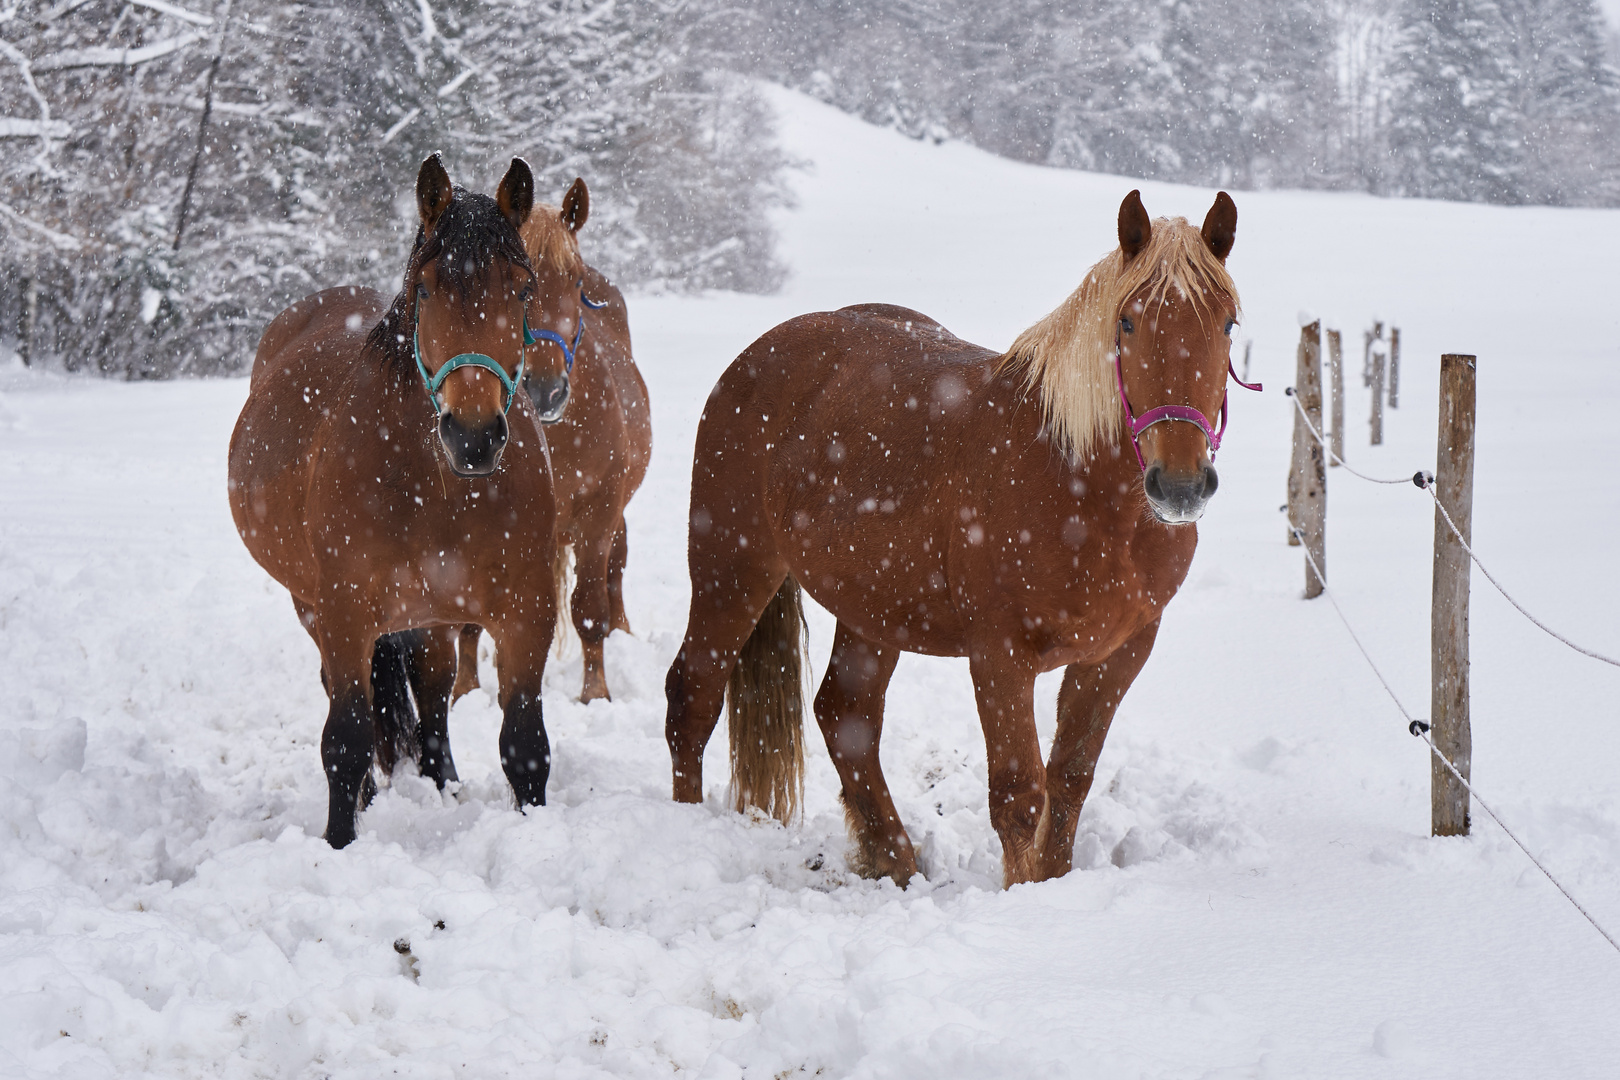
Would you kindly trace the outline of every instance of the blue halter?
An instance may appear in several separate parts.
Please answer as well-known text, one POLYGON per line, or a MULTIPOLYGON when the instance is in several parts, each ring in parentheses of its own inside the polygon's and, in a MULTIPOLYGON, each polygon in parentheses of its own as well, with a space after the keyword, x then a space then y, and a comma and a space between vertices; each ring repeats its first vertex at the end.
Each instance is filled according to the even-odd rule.
MULTIPOLYGON (((533 330, 528 327, 525 319, 525 344, 533 344, 543 341, 552 342, 562 349, 565 360, 565 371, 571 374, 576 352, 583 334, 583 319, 579 320, 572 343, 565 340, 560 334, 547 329, 533 330)), ((606 307, 608 302, 593 302, 585 295, 582 280, 580 286, 580 300, 588 309, 599 309, 606 307)))
MULTIPOLYGON (((520 352, 520 363, 516 377, 508 376, 503 367, 491 357, 480 353, 464 353, 453 357, 442 366, 436 374, 430 374, 420 356, 418 328, 413 324, 413 355, 435 410, 442 412, 438 391, 449 374, 459 367, 472 366, 488 370, 498 378, 505 393, 503 411, 509 412, 526 370, 526 353, 520 352)), ((578 320, 572 344, 568 342, 559 334, 548 329, 531 330, 524 315, 524 347, 543 341, 555 343, 564 351, 565 371, 571 374, 576 352, 583 335, 583 319, 578 320)), ((608 302, 593 302, 584 294, 582 280, 580 298, 585 307, 599 309, 606 307, 608 302)))

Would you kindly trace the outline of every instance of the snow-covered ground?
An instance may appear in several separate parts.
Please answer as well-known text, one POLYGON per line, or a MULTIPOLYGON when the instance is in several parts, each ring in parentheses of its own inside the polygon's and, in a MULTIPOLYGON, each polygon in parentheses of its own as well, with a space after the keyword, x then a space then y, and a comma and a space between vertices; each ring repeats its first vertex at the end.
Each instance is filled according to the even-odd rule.
MULTIPOLYGON (((834 771, 818 744, 810 756, 806 820, 788 830, 725 810, 723 732, 712 742, 704 806, 670 803, 661 683, 685 621, 684 526, 690 449, 701 402, 721 368, 759 332, 795 313, 873 299, 918 306, 964 337, 999 347, 1052 307, 1108 248, 1127 180, 1011 164, 959 145, 921 145, 779 92, 785 147, 806 162, 780 232, 793 279, 778 297, 631 298, 637 354, 655 403, 656 460, 632 511, 627 601, 637 633, 608 643, 612 702, 577 705, 578 655, 552 663, 545 709, 556 755, 548 808, 517 814, 496 759, 497 708, 480 692, 456 707, 451 728, 464 785, 452 798, 411 777, 380 794, 347 851, 327 848, 318 742, 325 709, 315 653, 282 591, 252 562, 234 534, 225 500, 225 448, 246 380, 138 386, 0 372, 0 1075, 23 1077, 1436 1077, 1620 1076, 1620 959, 1482 815, 1470 839, 1428 839, 1428 762, 1324 601, 1302 601, 1302 555, 1285 546, 1282 516, 1297 311, 1312 308, 1346 333, 1352 463, 1385 476, 1433 466, 1438 354, 1479 353, 1476 549, 1543 617, 1603 652, 1620 653, 1613 556, 1620 519, 1620 306, 1614 303, 1620 212, 1488 208, 1324 194, 1240 194, 1235 273, 1263 396, 1238 393, 1196 564, 1108 741, 1068 878, 999 891, 999 847, 987 819, 984 751, 964 662, 904 658, 890 693, 884 764, 927 876, 905 891, 849 875, 834 771), (1376 313, 1403 329, 1402 397, 1380 449, 1366 447, 1359 332, 1376 313)), ((1620 673, 1570 653, 1521 620, 1476 574, 1473 613, 1474 777, 1599 920, 1620 931, 1620 673)), ((1416 488, 1373 488, 1335 470, 1329 477, 1329 581, 1408 707, 1425 715, 1432 508, 1416 488)), ((1214 192, 1144 183, 1149 212, 1201 219, 1214 192)), ((1040 682, 1042 734, 1050 736, 1056 675, 1040 682)), ((824 614, 811 624, 818 669, 832 636, 824 614)))

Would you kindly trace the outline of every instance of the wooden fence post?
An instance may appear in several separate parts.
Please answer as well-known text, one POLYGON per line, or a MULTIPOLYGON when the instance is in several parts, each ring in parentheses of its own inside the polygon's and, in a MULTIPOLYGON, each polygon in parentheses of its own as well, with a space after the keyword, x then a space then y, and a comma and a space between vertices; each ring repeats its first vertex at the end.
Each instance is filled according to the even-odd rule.
MULTIPOLYGON (((1468 633, 1470 566, 1468 553, 1436 508, 1431 617, 1431 736, 1437 749, 1451 761, 1464 778, 1470 777, 1471 749, 1468 633)), ((1446 353, 1442 356, 1435 495, 1470 546, 1474 462, 1476 356, 1446 353)), ((1431 758, 1432 835, 1467 835, 1470 824, 1468 793, 1441 761, 1431 758)))
POLYGON ((1388 389, 1388 407, 1394 409, 1398 407, 1398 401, 1400 361, 1400 331, 1398 327, 1392 327, 1390 331, 1388 389))
POLYGON ((1383 443, 1383 400, 1385 380, 1385 354, 1376 350, 1372 355, 1372 387, 1370 423, 1371 433, 1370 444, 1375 446, 1383 443))
POLYGON ((1297 367, 1294 391, 1305 417, 1295 414, 1292 466, 1288 482, 1290 533, 1290 542, 1298 544, 1302 533, 1304 545, 1324 577, 1319 578, 1307 559, 1305 571, 1307 599, 1321 595, 1325 581, 1325 512, 1326 486, 1325 449, 1306 426, 1306 418, 1318 433, 1322 431, 1322 406, 1320 353, 1321 323, 1317 320, 1302 328, 1297 354, 1297 367))
POLYGON ((1364 387, 1370 387, 1372 383, 1372 348, 1374 342, 1381 342, 1383 338, 1383 322, 1375 320, 1371 329, 1364 332, 1363 383, 1364 387))
POLYGON ((1327 463, 1331 466, 1337 466, 1344 458, 1344 389, 1341 334, 1339 330, 1327 330, 1331 392, 1331 406, 1332 428, 1330 442, 1332 453, 1327 463))

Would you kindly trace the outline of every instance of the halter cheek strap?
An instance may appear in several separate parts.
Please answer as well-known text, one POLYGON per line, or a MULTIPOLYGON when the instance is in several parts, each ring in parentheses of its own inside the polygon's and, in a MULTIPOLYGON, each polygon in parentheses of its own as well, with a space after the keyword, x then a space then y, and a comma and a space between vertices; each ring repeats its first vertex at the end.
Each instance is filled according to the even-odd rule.
MULTIPOLYGON (((1211 462, 1219 449, 1227 421, 1227 396, 1224 392, 1218 415, 1219 421, 1218 427, 1212 428, 1206 416, 1191 406, 1169 405, 1157 407, 1146 412, 1139 417, 1135 415, 1124 388, 1122 357, 1122 344, 1119 332, 1116 328, 1116 342, 1115 359, 1118 395, 1124 410, 1133 445, 1141 470, 1145 472, 1146 467, 1139 443, 1139 434, 1155 424, 1166 421, 1178 421, 1192 423, 1204 433, 1210 449, 1211 462)), ((1238 378, 1229 358, 1228 376, 1241 387, 1257 392, 1263 389, 1262 383, 1248 384, 1238 378)))

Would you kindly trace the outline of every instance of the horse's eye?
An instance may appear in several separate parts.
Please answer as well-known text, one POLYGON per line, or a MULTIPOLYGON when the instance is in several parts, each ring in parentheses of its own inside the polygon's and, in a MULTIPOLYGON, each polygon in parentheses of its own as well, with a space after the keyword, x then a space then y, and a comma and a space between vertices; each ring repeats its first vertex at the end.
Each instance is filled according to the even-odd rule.
POLYGON ((1229 338, 1236 324, 1234 319, 1229 318, 1226 322, 1224 332, 1229 338))
POLYGON ((419 299, 427 299, 429 294, 425 283, 418 282, 416 288, 416 293, 419 299))
POLYGON ((1134 332, 1134 324, 1130 318, 1126 317, 1121 317, 1119 321, 1120 328, 1123 332, 1128 333, 1134 332))
POLYGON ((532 287, 525 287, 520 291, 519 296, 520 302, 526 305, 532 300, 533 295, 533 291, 532 287))

